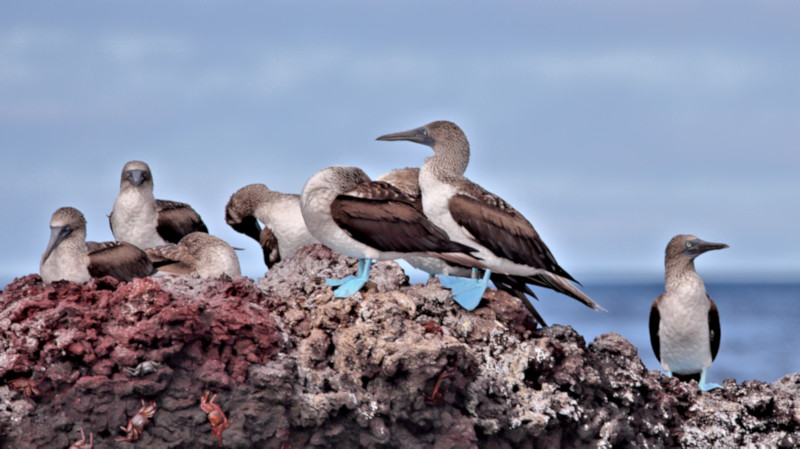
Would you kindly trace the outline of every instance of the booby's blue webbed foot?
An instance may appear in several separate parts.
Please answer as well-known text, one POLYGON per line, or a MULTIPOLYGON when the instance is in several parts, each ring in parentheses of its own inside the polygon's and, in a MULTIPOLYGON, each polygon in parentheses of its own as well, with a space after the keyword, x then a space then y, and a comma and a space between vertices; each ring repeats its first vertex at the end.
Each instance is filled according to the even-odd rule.
POLYGON ((371 259, 359 259, 359 266, 357 275, 355 276, 350 275, 338 280, 332 279, 326 279, 325 284, 339 287, 334 290, 334 296, 338 298, 346 298, 351 296, 360 290, 365 285, 369 278, 369 273, 372 261, 371 259))
POLYGON ((454 300, 460 305, 468 310, 473 310, 478 306, 487 287, 491 270, 487 270, 482 278, 466 278, 442 275, 439 277, 441 285, 451 290, 454 300))
POLYGON ((706 383, 706 370, 704 369, 701 373, 701 377, 698 385, 701 391, 709 391, 715 389, 720 389, 724 388, 720 385, 715 383, 706 383))

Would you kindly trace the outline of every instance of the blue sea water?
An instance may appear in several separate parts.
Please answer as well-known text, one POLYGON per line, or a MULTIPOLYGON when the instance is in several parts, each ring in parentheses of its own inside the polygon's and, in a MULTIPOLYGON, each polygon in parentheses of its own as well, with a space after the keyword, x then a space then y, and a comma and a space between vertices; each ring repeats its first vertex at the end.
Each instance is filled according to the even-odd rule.
MULTIPOLYGON (((707 290, 718 306, 722 331, 722 338, 719 353, 708 373, 708 381, 719 383, 729 377, 740 383, 745 380, 774 381, 789 373, 800 372, 800 283, 765 283, 713 282, 705 281, 707 290)), ((587 344, 602 334, 612 332, 622 335, 638 348, 639 354, 648 369, 661 369, 650 346, 648 321, 651 303, 663 290, 663 283, 585 283, 583 289, 586 293, 605 308, 607 312, 593 311, 572 299, 545 289, 533 288, 540 299, 533 304, 548 323, 570 325, 586 339, 587 344)), ((425 277, 412 275, 411 283, 425 282, 425 277)), ((2 279, 2 286, 8 285, 13 279, 2 279)))

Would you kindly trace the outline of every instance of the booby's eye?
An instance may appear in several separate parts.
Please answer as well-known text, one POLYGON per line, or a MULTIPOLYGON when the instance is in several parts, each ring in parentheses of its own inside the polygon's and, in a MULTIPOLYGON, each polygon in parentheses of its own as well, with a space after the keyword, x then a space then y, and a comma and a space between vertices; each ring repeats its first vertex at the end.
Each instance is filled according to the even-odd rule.
POLYGON ((685 244, 685 245, 687 249, 692 248, 692 243, 691 241, 687 241, 685 244))
POLYGON ((428 131, 427 129, 423 129, 422 132, 423 135, 427 137, 428 135, 428 131))

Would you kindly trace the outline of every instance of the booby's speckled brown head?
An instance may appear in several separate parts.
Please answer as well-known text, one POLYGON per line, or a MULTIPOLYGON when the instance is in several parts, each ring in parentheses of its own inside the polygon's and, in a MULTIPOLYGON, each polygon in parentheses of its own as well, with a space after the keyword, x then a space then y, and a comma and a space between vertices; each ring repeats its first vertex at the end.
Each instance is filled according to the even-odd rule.
POLYGON ((405 140, 429 146, 436 150, 436 145, 446 142, 461 145, 468 146, 468 142, 466 137, 462 130, 455 123, 448 121, 434 121, 423 126, 406 131, 384 135, 377 138, 376 140, 391 141, 405 140))
POLYGON ((705 241, 693 235, 682 234, 674 236, 666 247, 666 261, 677 258, 684 257, 692 260, 701 254, 711 250, 715 250, 727 248, 728 244, 709 242, 705 241))

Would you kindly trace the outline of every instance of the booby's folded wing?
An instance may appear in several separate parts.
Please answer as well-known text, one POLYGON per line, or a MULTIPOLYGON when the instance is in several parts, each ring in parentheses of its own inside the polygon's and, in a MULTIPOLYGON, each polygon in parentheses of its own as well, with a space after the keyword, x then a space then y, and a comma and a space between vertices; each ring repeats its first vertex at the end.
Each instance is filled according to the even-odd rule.
POLYGON ((158 215, 157 232, 164 240, 173 243, 178 243, 182 237, 193 232, 208 232, 208 230, 197 212, 188 204, 172 201, 155 199, 155 204, 158 215))
POLYGON ((336 197, 331 205, 331 214, 334 221, 353 238, 383 252, 474 252, 473 248, 451 241, 443 230, 430 222, 417 205, 406 195, 392 185, 382 182, 372 182, 359 185, 357 189, 336 197))
POLYGON ((179 274, 189 274, 195 271, 194 267, 197 262, 196 258, 187 251, 185 247, 172 243, 153 248, 146 249, 147 254, 152 260, 154 265, 158 271, 179 274))
POLYGON ((281 258, 279 251, 277 236, 268 228, 264 227, 259 234, 258 239, 259 243, 262 248, 264 257, 264 261, 268 268, 271 268, 276 263, 280 262, 281 258))
POLYGON ((97 278, 109 275, 119 280, 129 282, 133 279, 148 276, 155 272, 151 261, 145 252, 130 243, 124 242, 87 242, 89 261, 88 269, 91 276, 97 278))
POLYGON ((716 305, 712 299, 707 295, 710 302, 710 306, 708 318, 710 338, 712 361, 716 358, 720 346, 721 338, 721 329, 718 310, 716 305))
POLYGON ((448 205, 452 217, 462 227, 479 243, 497 255, 516 263, 542 269, 575 282, 575 279, 559 266, 554 257, 528 220, 499 197, 486 192, 480 200, 464 194, 456 194, 449 201, 448 205))
POLYGON ((655 355, 660 363, 660 338, 659 334, 660 318, 660 313, 658 307, 661 297, 660 296, 654 300, 651 306, 649 321, 649 328, 651 345, 655 355))

